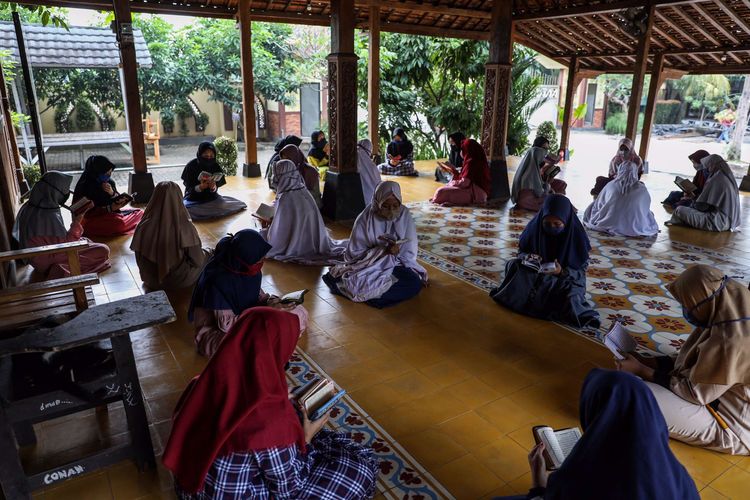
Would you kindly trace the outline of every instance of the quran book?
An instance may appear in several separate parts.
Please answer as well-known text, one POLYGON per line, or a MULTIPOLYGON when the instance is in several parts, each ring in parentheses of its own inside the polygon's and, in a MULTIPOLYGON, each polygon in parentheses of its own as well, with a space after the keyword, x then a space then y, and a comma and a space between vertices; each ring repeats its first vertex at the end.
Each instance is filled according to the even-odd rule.
POLYGON ((524 256, 521 262, 524 266, 529 268, 537 272, 547 273, 555 270, 556 266, 554 262, 550 262, 544 263, 539 259, 535 256, 530 255, 532 254, 528 254, 524 256))
POLYGON ((293 393, 306 412, 310 420, 314 421, 324 416, 326 412, 338 402, 346 393, 344 390, 337 391, 333 383, 326 378, 320 378, 312 381, 293 393))
POLYGON ((545 174, 546 181, 548 182, 554 179, 556 175, 560 173, 561 170, 559 166, 555 165, 556 166, 551 167, 545 174))
POLYGON ((696 185, 690 180, 676 175, 674 182, 682 191, 686 193, 690 193, 694 192, 698 189, 696 185))
POLYGON ((637 343, 628 333, 619 321, 615 321, 611 329, 604 338, 604 345, 614 354, 617 359, 621 360, 625 359, 624 353, 634 352, 637 347, 637 343))
POLYGON ((310 290, 305 289, 286 294, 280 298, 280 302, 284 304, 294 304, 299 305, 303 304, 304 300, 304 295, 310 290))
POLYGON ((260 205, 252 215, 257 218, 263 220, 267 221, 271 221, 275 215, 275 207, 264 203, 261 203, 260 205))
POLYGON ((546 464, 548 470, 555 470, 559 468, 573 449, 575 445, 582 436, 580 429, 576 427, 555 430, 547 426, 535 426, 532 431, 536 443, 544 443, 545 447, 544 455, 546 464))
POLYGON ((93 208, 93 203, 89 198, 83 197, 71 205, 69 209, 75 218, 76 217, 83 213, 90 208, 93 208))
POLYGON ((212 179, 216 182, 220 181, 223 177, 223 173, 214 173, 214 174, 204 171, 202 171, 199 175, 199 180, 208 180, 212 179))

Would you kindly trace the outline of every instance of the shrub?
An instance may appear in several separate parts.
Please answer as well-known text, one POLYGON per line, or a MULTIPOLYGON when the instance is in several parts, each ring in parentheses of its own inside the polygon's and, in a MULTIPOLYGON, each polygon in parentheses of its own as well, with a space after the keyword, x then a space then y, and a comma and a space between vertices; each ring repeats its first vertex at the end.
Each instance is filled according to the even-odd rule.
POLYGON ((54 109, 54 119, 55 129, 57 133, 66 133, 71 130, 70 115, 68 111, 68 107, 65 103, 61 103, 56 105, 54 109))
POLYGON ((557 153, 558 147, 557 130, 555 126, 552 121, 545 121, 540 124, 537 130, 537 136, 542 136, 548 139, 550 146, 549 151, 557 153))
MULTIPOLYGON (((607 118, 605 126, 605 133, 611 135, 625 135, 627 124, 627 114, 624 112, 619 112, 611 115, 607 118)), ((643 113, 640 113, 637 127, 638 131, 642 129, 644 117, 643 113)))
POLYGON ((193 112, 187 100, 188 99, 183 99, 179 101, 175 108, 176 115, 179 121, 179 130, 181 135, 186 136, 189 132, 187 124, 187 119, 193 116, 193 112))
POLYGON ((78 130, 85 131, 90 131, 94 128, 97 118, 93 108, 87 99, 81 99, 75 104, 76 112, 76 120, 75 120, 78 130))
POLYGON ((23 164, 22 168, 24 176, 27 181, 30 189, 34 184, 40 180, 42 175, 38 164, 23 164))
POLYGON ((173 110, 169 109, 164 109, 160 111, 161 129, 166 134, 172 134, 174 131, 174 126, 175 114, 173 110))
POLYGON ((232 176, 236 175, 237 171, 237 167, 238 149, 235 140, 224 136, 222 136, 214 140, 214 144, 216 149, 216 161, 221 168, 225 175, 232 176))
POLYGON ((680 114, 682 101, 676 100, 663 100, 655 102, 654 124, 676 124, 680 123, 681 118, 680 114))
POLYGON ((200 132, 204 132, 209 122, 209 117, 205 112, 201 112, 194 117, 195 121, 196 131, 200 132))
POLYGON ((107 110, 103 110, 103 116, 99 118, 100 127, 102 131, 111 131, 115 130, 116 126, 116 120, 114 116, 107 110))

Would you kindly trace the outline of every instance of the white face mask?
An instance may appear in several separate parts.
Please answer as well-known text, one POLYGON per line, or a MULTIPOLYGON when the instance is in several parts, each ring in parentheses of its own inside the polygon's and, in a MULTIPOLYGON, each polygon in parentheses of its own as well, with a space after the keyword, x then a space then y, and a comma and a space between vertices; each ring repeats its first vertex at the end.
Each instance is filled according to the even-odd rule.
POLYGON ((389 221, 394 220, 398 215, 401 207, 399 207, 395 209, 380 208, 377 213, 378 216, 384 219, 389 221))
POLYGON ((626 153, 626 151, 621 149, 619 150, 618 151, 618 156, 620 157, 624 157, 626 153))

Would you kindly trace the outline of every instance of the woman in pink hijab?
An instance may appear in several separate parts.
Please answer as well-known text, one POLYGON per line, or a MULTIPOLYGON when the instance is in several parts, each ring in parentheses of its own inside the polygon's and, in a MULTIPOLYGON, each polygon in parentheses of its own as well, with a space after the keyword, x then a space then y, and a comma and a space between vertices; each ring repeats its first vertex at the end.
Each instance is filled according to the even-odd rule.
POLYGON ((623 163, 628 162, 636 164, 638 168, 638 180, 643 175, 643 164, 642 159, 638 156, 634 150, 634 145, 631 139, 625 137, 618 142, 618 150, 616 154, 609 163, 608 177, 597 176, 595 185, 591 192, 592 196, 597 196, 607 184, 617 176, 618 167, 623 163))

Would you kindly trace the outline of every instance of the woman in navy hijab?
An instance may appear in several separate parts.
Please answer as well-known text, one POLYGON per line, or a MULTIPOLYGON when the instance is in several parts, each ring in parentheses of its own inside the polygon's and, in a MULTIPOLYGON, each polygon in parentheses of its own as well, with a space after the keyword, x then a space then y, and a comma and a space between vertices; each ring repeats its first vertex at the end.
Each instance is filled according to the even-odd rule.
POLYGON ((558 470, 548 474, 545 469, 541 444, 534 448, 529 455, 533 487, 527 496, 510 498, 535 498, 561 500, 698 500, 699 496, 695 484, 684 467, 676 458, 669 447, 666 423, 651 392, 642 380, 628 373, 594 368, 585 379, 580 400, 580 419, 583 435, 558 470))
POLYGON ((562 322, 580 328, 596 328, 600 326, 599 315, 586 300, 586 272, 591 246, 584 228, 579 220, 571 203, 564 195, 554 194, 546 197, 542 209, 528 224, 521 235, 519 245, 519 257, 506 263, 505 278, 500 286, 491 290, 490 295, 495 301, 519 313, 538 318, 562 322))

